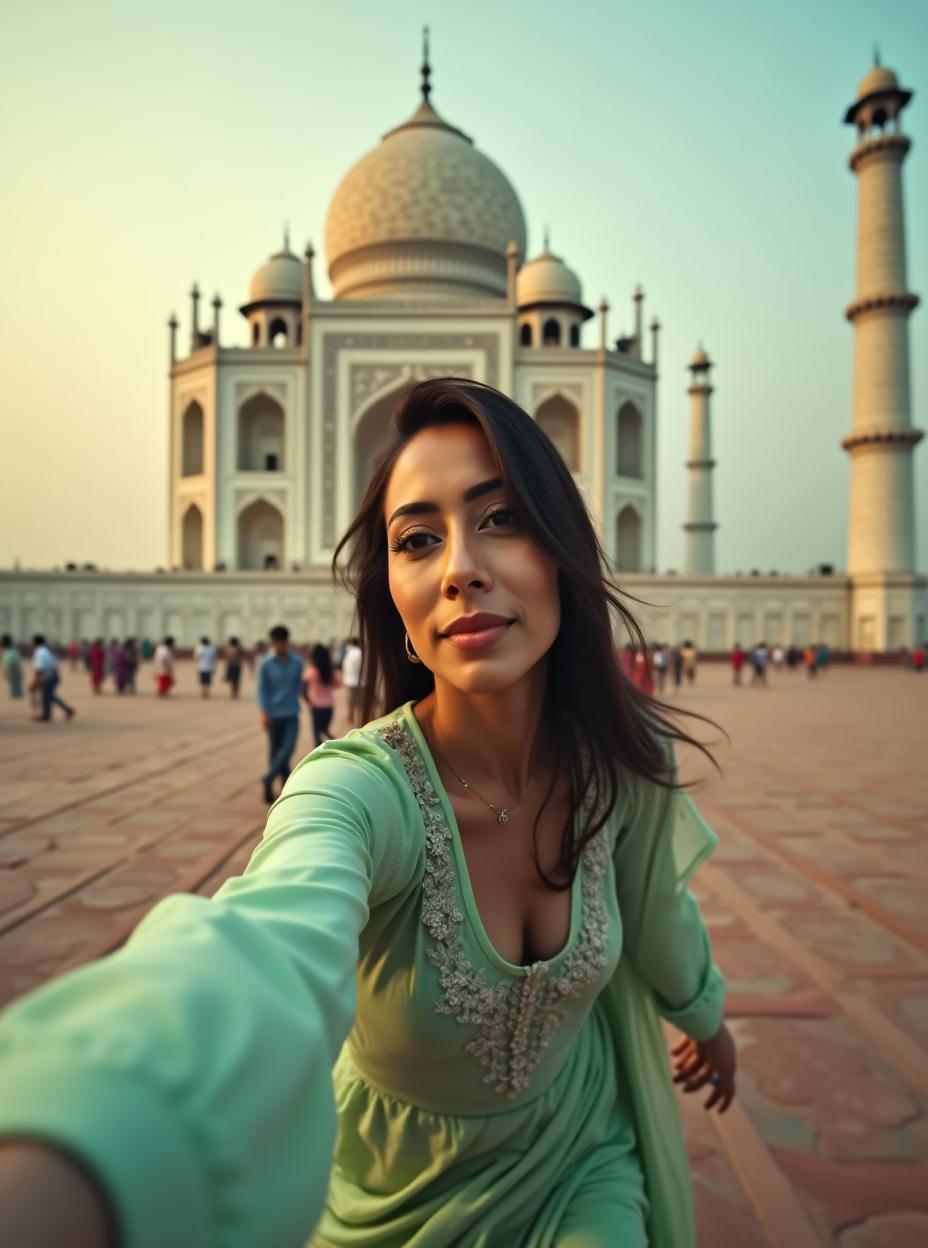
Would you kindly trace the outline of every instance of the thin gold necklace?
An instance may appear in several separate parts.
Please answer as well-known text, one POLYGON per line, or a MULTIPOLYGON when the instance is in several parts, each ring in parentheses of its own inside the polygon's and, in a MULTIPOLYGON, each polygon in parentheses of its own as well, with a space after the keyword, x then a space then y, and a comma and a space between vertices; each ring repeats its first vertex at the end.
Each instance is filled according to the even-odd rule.
POLYGON ((531 778, 516 802, 506 807, 498 807, 483 796, 466 781, 459 774, 436 746, 432 743, 433 750, 466 789, 471 792, 487 805, 497 816, 497 822, 502 825, 508 824, 512 812, 516 810, 529 790, 535 778, 535 774, 531 778))

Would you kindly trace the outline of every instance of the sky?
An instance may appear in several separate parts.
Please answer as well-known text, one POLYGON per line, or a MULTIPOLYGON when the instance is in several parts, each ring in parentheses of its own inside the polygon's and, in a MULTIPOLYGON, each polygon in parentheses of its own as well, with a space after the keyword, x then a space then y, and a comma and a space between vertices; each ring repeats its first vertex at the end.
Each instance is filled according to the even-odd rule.
MULTIPOLYGON (((850 430, 853 331, 842 315, 855 284, 856 181, 846 166, 854 131, 839 123, 879 44, 881 59, 916 93, 903 118, 914 146, 904 166, 910 289, 928 295, 928 0, 667 0, 448 2, 279 0, 272 7, 248 1, 34 0, 1 8, 0 342, 3 346, 3 453, 0 457, 0 567, 52 567, 72 560, 114 569, 151 569, 167 560, 168 316, 177 311, 186 340, 191 282, 224 299, 222 341, 245 346, 245 320, 238 315, 252 272, 280 245, 285 220, 296 252, 310 239, 322 254, 327 206, 344 172, 417 105, 422 24, 431 26, 433 105, 505 171, 521 198, 534 255, 549 225, 552 247, 579 275, 587 304, 610 300, 609 339, 631 328, 631 291, 643 284, 646 318, 660 318, 658 569, 681 567, 686 498, 687 362, 700 341, 716 363, 712 402, 718 571, 803 572, 822 561, 845 567, 848 459, 839 442, 850 430)), ((928 428, 928 309, 909 318, 914 423, 928 428)), ((928 568, 928 439, 915 452, 919 567, 928 568)), ((319 253, 315 281, 322 298, 331 293, 319 253)), ((585 326, 583 346, 597 345, 596 320, 585 326)))

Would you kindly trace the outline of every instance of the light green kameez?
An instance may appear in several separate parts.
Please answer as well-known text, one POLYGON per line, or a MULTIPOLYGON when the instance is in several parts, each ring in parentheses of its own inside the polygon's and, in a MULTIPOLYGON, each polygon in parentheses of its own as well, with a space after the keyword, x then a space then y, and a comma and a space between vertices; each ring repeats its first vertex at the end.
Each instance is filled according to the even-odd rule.
POLYGON ((110 1192, 129 1248, 212 1245, 227 1248, 294 1248, 309 1239, 317 1248, 526 1248, 685 1247, 694 1241, 688 1168, 659 1014, 698 1040, 714 1034, 721 1021, 724 990, 688 879, 717 842, 687 797, 632 778, 607 826, 587 845, 573 889, 569 938, 557 957, 526 968, 500 958, 479 920, 454 815, 409 703, 380 720, 314 751, 292 774, 245 874, 226 883, 213 900, 178 895, 157 905, 120 953, 54 981, 11 1007, 0 1022, 0 1130, 50 1137, 83 1158, 110 1192))

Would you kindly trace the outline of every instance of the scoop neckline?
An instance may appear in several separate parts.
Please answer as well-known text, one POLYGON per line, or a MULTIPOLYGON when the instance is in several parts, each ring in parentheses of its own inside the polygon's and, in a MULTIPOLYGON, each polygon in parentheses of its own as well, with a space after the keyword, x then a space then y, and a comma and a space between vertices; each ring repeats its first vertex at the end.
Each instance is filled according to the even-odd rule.
MULTIPOLYGON (((557 971, 574 950, 582 923, 583 902, 581 888, 581 878, 584 867, 582 854, 572 882, 569 931, 564 945, 552 958, 539 960, 529 964, 515 964, 503 957, 491 941, 483 922, 472 886, 459 826, 449 797, 440 777, 435 761, 413 709, 415 702, 411 700, 403 704, 403 716, 439 800, 446 823, 450 830, 456 869, 455 873, 472 931, 483 952, 496 967, 508 974, 524 978, 543 969, 546 974, 557 971)), ((573 826, 576 832, 576 815, 573 826)))

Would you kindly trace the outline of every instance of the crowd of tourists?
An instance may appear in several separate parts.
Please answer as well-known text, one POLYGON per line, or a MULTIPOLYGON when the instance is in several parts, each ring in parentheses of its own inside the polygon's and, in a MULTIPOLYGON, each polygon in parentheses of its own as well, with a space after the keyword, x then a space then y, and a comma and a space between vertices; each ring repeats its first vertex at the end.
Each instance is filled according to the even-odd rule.
POLYGON ((771 666, 778 671, 786 670, 791 672, 805 670, 809 678, 814 678, 817 674, 827 672, 831 662, 830 650, 826 643, 808 644, 802 647, 776 645, 771 647, 761 640, 752 648, 744 649, 736 641, 730 657, 734 685, 739 686, 743 683, 742 677, 745 667, 750 669, 752 686, 767 686, 767 673, 771 666))

